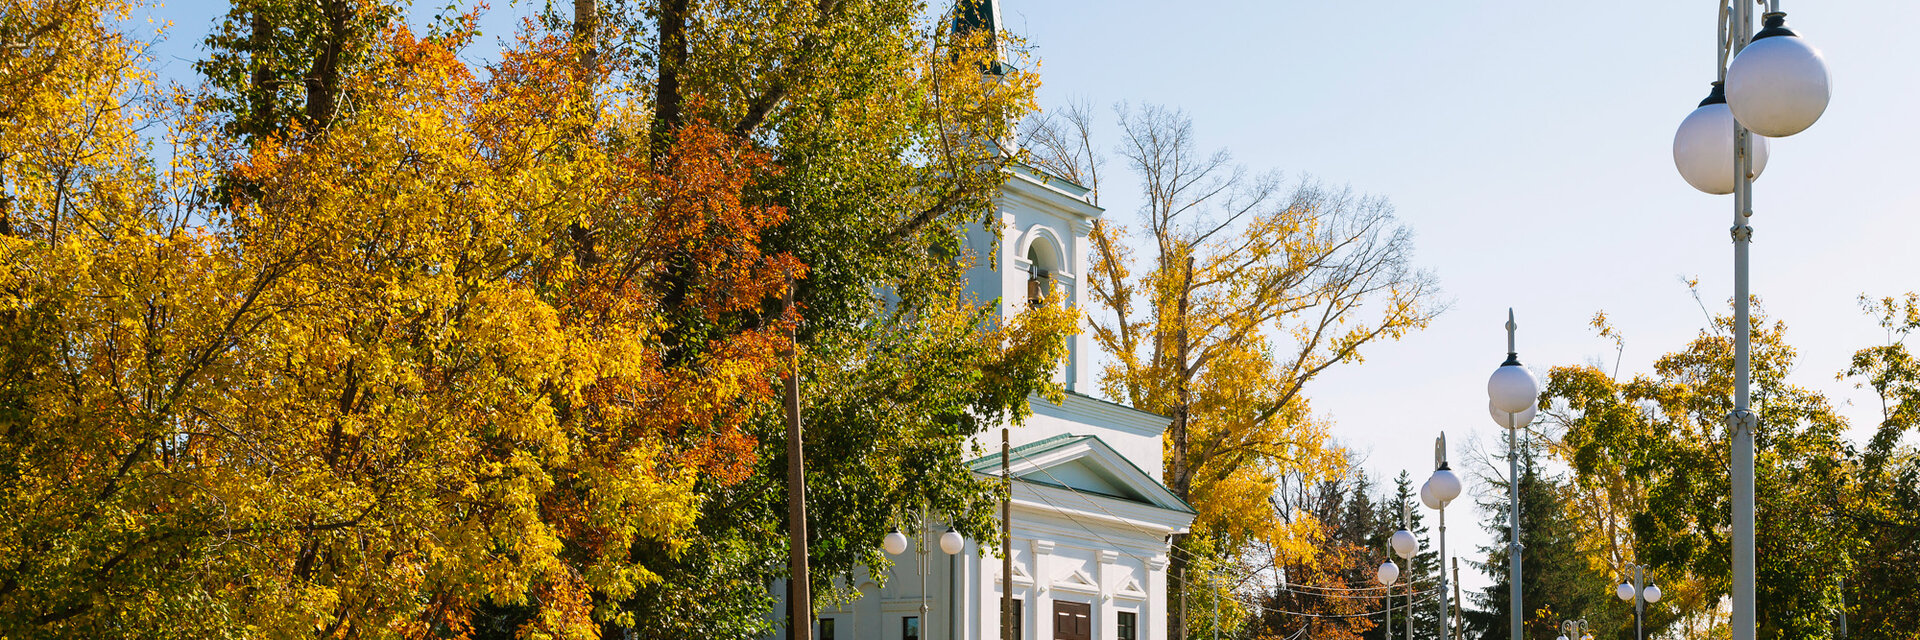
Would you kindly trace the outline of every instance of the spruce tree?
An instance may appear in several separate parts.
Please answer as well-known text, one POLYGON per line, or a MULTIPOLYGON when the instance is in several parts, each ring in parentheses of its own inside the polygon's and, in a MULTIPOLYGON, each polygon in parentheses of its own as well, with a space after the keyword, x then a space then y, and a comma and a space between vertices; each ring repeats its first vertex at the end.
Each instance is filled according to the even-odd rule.
MULTIPOLYGON (((1584 619, 1597 624, 1618 618, 1621 603, 1614 599, 1611 586, 1617 580, 1590 567, 1578 544, 1578 533, 1560 501, 1565 489, 1560 481, 1542 471, 1534 447, 1527 447, 1523 439, 1520 455, 1520 515, 1523 550, 1522 584, 1524 612, 1524 636, 1534 638, 1552 638, 1560 635, 1559 625, 1562 620, 1584 619)), ((1507 480, 1489 477, 1486 481, 1497 490, 1477 501, 1477 508, 1492 515, 1485 520, 1485 529, 1494 535, 1494 543, 1479 548, 1487 560, 1468 563, 1493 579, 1493 583, 1469 597, 1474 608, 1462 612, 1467 636, 1487 640, 1508 640, 1510 636, 1509 527, 1507 480)), ((1501 450, 1499 460, 1505 461, 1509 452, 1501 450)))

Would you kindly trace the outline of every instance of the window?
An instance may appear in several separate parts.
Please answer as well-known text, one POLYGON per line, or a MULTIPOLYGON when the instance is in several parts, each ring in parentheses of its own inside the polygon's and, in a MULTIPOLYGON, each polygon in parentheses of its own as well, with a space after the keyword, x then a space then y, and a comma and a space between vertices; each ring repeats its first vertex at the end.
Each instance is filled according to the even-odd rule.
POLYGON ((1011 637, 1015 640, 1024 640, 1023 619, 1023 600, 1019 599, 1012 600, 1011 615, 1011 628, 1012 632, 1011 637))
POLYGON ((910 616, 902 618, 902 640, 920 640, 920 619, 915 616, 910 616))
POLYGON ((1042 241, 1035 241, 1030 245, 1026 256, 1029 263, 1030 275, 1027 294, 1028 305, 1036 307, 1042 305, 1046 297, 1051 295, 1053 287, 1052 272, 1058 269, 1051 247, 1042 241))
POLYGON ((1137 629, 1137 614, 1134 612, 1118 612, 1117 615, 1118 640, 1138 640, 1137 629))
POLYGON ((1038 307, 1044 304, 1046 297, 1050 295, 1052 290, 1052 278, 1048 272, 1036 269, 1035 275, 1028 280, 1028 303, 1030 307, 1038 307))
POLYGON ((835 618, 821 618, 819 621, 819 633, 815 636, 820 640, 836 640, 835 618))

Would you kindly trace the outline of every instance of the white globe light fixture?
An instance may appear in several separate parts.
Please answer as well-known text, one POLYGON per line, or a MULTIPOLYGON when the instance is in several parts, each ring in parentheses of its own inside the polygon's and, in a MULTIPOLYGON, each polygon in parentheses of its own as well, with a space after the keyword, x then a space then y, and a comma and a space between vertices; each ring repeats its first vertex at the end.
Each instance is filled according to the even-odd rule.
POLYGON ((1727 67, 1726 97, 1731 113, 1744 126, 1755 133, 1771 137, 1791 136, 1807 129, 1819 119, 1829 103, 1831 78, 1822 54, 1785 25, 1785 13, 1776 12, 1765 15, 1765 26, 1727 67))
POLYGON ((1489 406, 1490 415, 1495 422, 1503 428, 1515 428, 1530 425, 1537 414, 1537 407, 1531 407, 1517 414, 1512 414, 1504 412, 1493 406, 1490 401, 1489 406), (1511 422, 1509 416, 1513 417, 1511 422))
POLYGON ((964 548, 965 541, 961 534, 955 530, 950 529, 940 537, 939 544, 941 549, 947 554, 952 555, 960 553, 964 548))
POLYGON ((1656 584, 1649 584, 1643 592, 1643 595, 1647 603, 1657 603, 1660 599, 1662 595, 1661 589, 1656 584))
POLYGON ((1418 543, 1413 534, 1403 529, 1395 532, 1391 538, 1391 545, 1395 554, 1405 559, 1410 559, 1418 552, 1418 543))
POLYGON ((1436 509, 1444 507, 1459 496, 1462 490, 1462 485, 1457 475, 1444 463, 1434 473, 1427 483, 1431 488, 1433 496, 1437 503, 1436 509))
POLYGON ((1497 368, 1488 381, 1488 392, 1493 408, 1511 414, 1519 414, 1534 407, 1539 393, 1538 382, 1531 373, 1514 359, 1510 359, 1508 363, 1497 368))
MULTIPOLYGON (((1735 164, 1735 118, 1728 106, 1720 84, 1716 82, 1711 93, 1680 125, 1673 140, 1673 156, 1676 167, 1684 179, 1693 187, 1708 194, 1721 195, 1733 193, 1736 187, 1735 164)), ((1766 166, 1769 156, 1768 142, 1764 137, 1753 137, 1751 177, 1758 178, 1766 166)))
POLYGON ((1399 567, 1390 560, 1380 565, 1376 573, 1376 579, 1383 585, 1392 585, 1397 579, 1400 572, 1399 567))
POLYGON ((1421 501, 1427 508, 1437 510, 1443 507, 1442 506, 1432 492, 1432 481, 1430 479, 1422 485, 1419 492, 1421 501))
POLYGON ((908 544, 908 539, 900 532, 896 530, 888 534, 883 540, 883 548, 886 553, 890 555, 899 555, 905 552, 908 544))
POLYGON ((1623 601, 1631 601, 1634 596, 1634 588, 1631 582, 1624 582, 1616 587, 1615 592, 1616 596, 1623 601))

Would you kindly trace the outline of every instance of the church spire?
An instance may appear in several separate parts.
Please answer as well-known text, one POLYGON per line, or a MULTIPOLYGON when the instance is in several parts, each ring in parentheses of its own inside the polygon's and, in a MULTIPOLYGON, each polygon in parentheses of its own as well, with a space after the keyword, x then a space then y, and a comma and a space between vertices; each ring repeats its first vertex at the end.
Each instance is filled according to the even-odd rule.
POLYGON ((1000 75, 1008 70, 1005 53, 999 37, 1003 27, 999 0, 956 0, 952 31, 955 36, 970 35, 983 32, 986 34, 986 46, 991 47, 992 55, 987 72, 993 75, 1000 75))

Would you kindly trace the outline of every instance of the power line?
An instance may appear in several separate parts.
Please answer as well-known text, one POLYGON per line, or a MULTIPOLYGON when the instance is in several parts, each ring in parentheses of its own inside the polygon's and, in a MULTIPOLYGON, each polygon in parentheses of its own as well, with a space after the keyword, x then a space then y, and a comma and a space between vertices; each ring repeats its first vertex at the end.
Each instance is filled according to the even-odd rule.
MULTIPOLYGON (((1015 452, 1017 456, 1053 481, 1054 485, 1068 491, 1112 518, 1143 534, 1157 535, 1135 525, 1129 520, 1113 513, 1093 499, 1053 475, 1049 470, 1026 457, 1023 453, 1015 452)), ((1118 545, 1081 521, 1065 509, 1040 492, 1035 492, 1036 496, 1062 516, 1116 550, 1142 562, 1144 569, 1149 560, 1120 549, 1118 545)), ((1293 591, 1299 594, 1321 597, 1352 599, 1368 599, 1388 596, 1355 596, 1293 591)), ((1312 587, 1332 591, 1352 592, 1386 590, 1389 586, 1352 588, 1312 587)), ((1411 594, 1422 597, 1421 602, 1431 601, 1430 595, 1439 590, 1437 586, 1411 594)), ((1256 603, 1245 603, 1257 608, 1290 615, 1313 615, 1270 609, 1256 603)), ((1235 574, 1224 571, 1218 572, 1240 578, 1258 577, 1255 573, 1235 574)), ((1169 577, 1186 585, 1186 580, 1168 573, 1169 577)), ((1169 549, 1177 553, 1185 553, 1177 547, 1169 545, 1169 549)), ((1191 562, 1195 559, 1188 553, 1187 560, 1191 562)), ((1400 593, 1391 597, 1403 597, 1400 593)), ((1282 586, 1281 590, 1292 591, 1282 586)), ((1354 616, 1331 616, 1336 617, 1358 617, 1354 616)))

